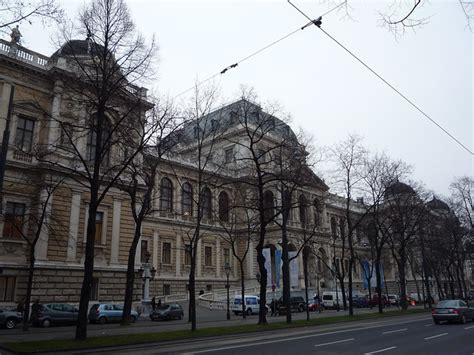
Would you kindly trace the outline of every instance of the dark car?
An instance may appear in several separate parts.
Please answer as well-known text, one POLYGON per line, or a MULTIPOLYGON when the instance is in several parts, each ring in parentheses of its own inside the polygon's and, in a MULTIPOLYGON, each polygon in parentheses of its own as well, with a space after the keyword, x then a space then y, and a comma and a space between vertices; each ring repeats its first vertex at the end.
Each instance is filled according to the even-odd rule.
POLYGON ((353 307, 360 308, 364 308, 369 307, 369 302, 367 297, 361 296, 357 296, 352 298, 353 303, 353 307))
MULTIPOLYGON (((290 297, 290 303, 291 311, 296 311, 301 312, 305 311, 306 307, 306 303, 303 297, 297 296, 293 297, 290 297)), ((286 314, 286 307, 284 303, 283 298, 280 298, 277 303, 277 307, 278 313, 279 314, 281 315, 286 314)))
MULTIPOLYGON (((372 296, 372 300, 370 301, 370 305, 375 307, 378 306, 379 301, 378 298, 378 294, 373 294, 372 296)), ((382 295, 382 303, 384 307, 390 306, 390 302, 386 295, 382 295)))
POLYGON ((35 326, 49 327, 53 324, 61 325, 66 324, 76 324, 78 317, 78 308, 72 305, 63 303, 52 303, 50 304, 38 304, 35 308, 35 312, 32 311, 31 320, 32 324, 35 326))
POLYGON ((446 321, 451 322, 456 321, 464 324, 468 319, 474 320, 474 308, 469 307, 469 306, 465 301, 458 299, 454 300, 446 300, 438 302, 435 307, 432 311, 432 315, 434 323, 438 324, 442 321, 446 321))
POLYGON ((11 311, 6 309, 0 309, 0 327, 4 327, 8 329, 12 329, 16 327, 16 325, 22 321, 23 319, 21 313, 15 311, 11 311))
POLYGON ((178 304, 165 304, 163 305, 162 305, 154 311, 153 310, 150 314, 150 319, 153 320, 165 320, 178 319, 182 319, 184 315, 183 308, 178 304))
MULTIPOLYGON (((88 318, 91 323, 98 323, 103 324, 111 322, 117 322, 121 321, 123 313, 123 306, 115 304, 93 304, 89 312, 88 318)), ((139 314, 135 311, 131 309, 130 320, 133 323, 138 320, 139 314)))

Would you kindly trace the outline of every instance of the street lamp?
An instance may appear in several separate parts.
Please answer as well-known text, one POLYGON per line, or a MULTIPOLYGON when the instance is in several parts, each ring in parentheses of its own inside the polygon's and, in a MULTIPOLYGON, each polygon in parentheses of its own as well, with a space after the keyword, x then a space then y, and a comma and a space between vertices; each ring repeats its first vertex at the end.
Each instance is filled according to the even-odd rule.
POLYGON ((228 262, 226 262, 224 267, 226 275, 226 280, 227 298, 227 320, 230 320, 230 302, 229 291, 230 287, 229 282, 229 277, 231 269, 231 268, 228 262))

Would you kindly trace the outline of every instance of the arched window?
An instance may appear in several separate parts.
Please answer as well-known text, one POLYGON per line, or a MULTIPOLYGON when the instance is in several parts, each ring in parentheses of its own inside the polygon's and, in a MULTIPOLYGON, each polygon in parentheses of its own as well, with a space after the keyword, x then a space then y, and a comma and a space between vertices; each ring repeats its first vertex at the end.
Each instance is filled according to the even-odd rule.
POLYGON ((307 221, 307 201, 304 195, 300 195, 299 200, 299 211, 300 221, 302 225, 306 225, 307 221))
POLYGON ((173 207, 172 203, 173 199, 173 187, 172 182, 166 177, 161 180, 160 189, 160 210, 163 211, 171 212, 173 211, 173 207))
POLYGON ((219 194, 219 219, 222 221, 228 222, 229 220, 229 198, 227 193, 223 191, 219 194))
POLYGON ((342 239, 345 235, 345 220, 342 218, 340 218, 339 226, 340 228, 340 236, 342 239))
POLYGON ((264 214, 265 221, 268 223, 269 222, 273 219, 274 213, 274 202, 273 193, 270 191, 265 191, 263 196, 264 214))
POLYGON ((182 185, 182 196, 181 200, 182 210, 182 214, 186 216, 192 216, 193 214, 193 190, 191 184, 190 184, 186 182, 182 185))
MULTIPOLYGON (((111 143, 111 133, 110 122, 106 119, 103 120, 102 127, 100 139, 99 158, 100 162, 107 165, 109 161, 109 154, 111 143)), ((87 158, 90 162, 94 162, 97 149, 98 141, 97 143, 98 135, 98 121, 96 116, 91 121, 90 131, 87 137, 87 158)))
POLYGON ((331 217, 331 233, 334 239, 335 238, 337 237, 337 223, 335 217, 331 217))
POLYGON ((315 227, 316 226, 320 226, 321 224, 321 213, 322 211, 320 202, 316 197, 313 201, 314 222, 315 227))
POLYGON ((201 203, 202 211, 202 215, 204 218, 211 219, 212 217, 212 195, 210 190, 207 186, 202 189, 202 194, 201 199, 202 197, 201 203))

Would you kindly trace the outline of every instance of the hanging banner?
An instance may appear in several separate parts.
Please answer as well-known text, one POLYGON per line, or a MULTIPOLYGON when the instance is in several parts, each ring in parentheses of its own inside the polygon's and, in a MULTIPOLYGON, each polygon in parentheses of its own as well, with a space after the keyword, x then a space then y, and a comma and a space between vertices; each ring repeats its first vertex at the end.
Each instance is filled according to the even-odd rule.
POLYGON ((299 269, 298 258, 291 259, 297 255, 297 252, 293 251, 288 253, 289 259, 291 260, 289 264, 290 274, 290 286, 293 287, 298 287, 299 285, 299 269))
MULTIPOLYGON (((362 262, 363 278, 363 285, 365 290, 366 288, 367 290, 369 283, 371 288, 377 288, 377 284, 376 269, 374 264, 367 260, 362 261, 362 262)), ((381 285, 382 289, 384 286, 384 270, 382 262, 381 264, 380 262, 381 285)))
POLYGON ((272 284, 272 269, 271 264, 272 266, 271 257, 271 249, 269 248, 264 248, 262 251, 263 256, 265 259, 264 267, 265 267, 267 274, 267 286, 271 286, 272 284))
POLYGON ((275 271, 276 287, 279 288, 280 286, 280 279, 282 263, 282 258, 281 260, 282 254, 282 250, 280 249, 276 249, 275 254, 275 271))

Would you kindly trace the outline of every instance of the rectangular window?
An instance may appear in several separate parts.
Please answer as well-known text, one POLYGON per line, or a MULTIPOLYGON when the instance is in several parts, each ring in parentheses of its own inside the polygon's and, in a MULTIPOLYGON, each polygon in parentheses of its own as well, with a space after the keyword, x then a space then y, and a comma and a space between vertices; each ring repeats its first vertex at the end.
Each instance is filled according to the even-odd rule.
POLYGON ((212 266, 212 247, 208 246, 206 246, 205 249, 205 266, 212 266))
POLYGON ((206 286, 206 291, 208 292, 212 292, 212 286, 213 285, 209 284, 207 285, 206 286))
POLYGON ((104 213, 102 212, 96 212, 96 223, 95 238, 95 242, 98 243, 102 243, 102 235, 103 221, 104 213))
POLYGON ((3 237, 12 238, 21 238, 22 236, 21 230, 23 230, 26 205, 23 203, 7 202, 4 220, 3 237))
POLYGON ((336 258, 336 263, 335 268, 336 266, 336 271, 339 272, 341 271, 340 266, 341 262, 339 258, 336 258))
POLYGON ((227 265, 231 266, 230 265, 230 249, 228 248, 224 248, 224 266, 227 265))
POLYGON ((16 278, 14 277, 0 276, 0 301, 7 302, 13 302, 15 293, 16 278))
POLYGON ((261 163, 265 163, 266 161, 266 150, 262 149, 258 149, 258 161, 261 163))
POLYGON ((141 263, 145 263, 148 262, 149 257, 148 246, 148 240, 141 240, 141 254, 140 259, 141 263))
POLYGON ((91 300, 99 300, 99 278, 95 277, 94 276, 92 280, 91 291, 91 300))
POLYGON ((167 242, 163 242, 162 247, 162 263, 165 264, 171 264, 171 243, 167 242))
POLYGON ((345 259, 344 262, 344 267, 346 272, 348 272, 349 268, 349 260, 345 259))
POLYGON ((171 285, 169 284, 164 284, 163 287, 163 295, 170 295, 171 293, 171 285))
POLYGON ((191 246, 190 244, 186 244, 185 247, 185 254, 184 261, 185 265, 191 265, 191 246))
POLYGON ((17 127, 15 140, 15 144, 17 148, 25 152, 30 152, 32 147, 33 140, 34 124, 34 120, 22 117, 19 117, 17 127))
POLYGON ((234 161, 234 152, 233 147, 232 147, 225 150, 225 163, 230 163, 234 161))

